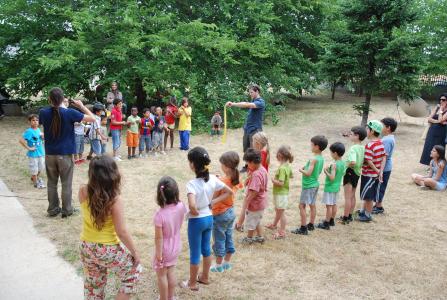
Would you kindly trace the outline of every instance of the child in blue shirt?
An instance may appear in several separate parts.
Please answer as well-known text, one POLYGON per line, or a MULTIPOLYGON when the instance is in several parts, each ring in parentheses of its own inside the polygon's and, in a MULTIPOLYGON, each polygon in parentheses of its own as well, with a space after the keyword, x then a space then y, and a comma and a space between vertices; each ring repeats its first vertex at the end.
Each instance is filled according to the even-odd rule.
POLYGON ((34 187, 41 189, 45 188, 44 181, 39 176, 42 171, 45 167, 45 159, 44 161, 45 152, 43 146, 43 134, 38 127, 39 125, 39 118, 36 114, 32 114, 27 118, 30 124, 30 128, 25 131, 19 141, 22 146, 28 150, 27 155, 29 159, 29 168, 31 175, 31 180, 33 181, 34 187))
POLYGON ((378 174, 381 178, 381 182, 379 188, 379 193, 378 200, 373 208, 372 214, 382 214, 384 211, 382 204, 385 193, 392 169, 392 157, 394 150, 395 146, 395 142, 394 133, 397 127, 397 121, 392 118, 385 118, 381 120, 384 126, 382 130, 382 141, 385 151, 386 159, 386 163, 382 174, 378 174))

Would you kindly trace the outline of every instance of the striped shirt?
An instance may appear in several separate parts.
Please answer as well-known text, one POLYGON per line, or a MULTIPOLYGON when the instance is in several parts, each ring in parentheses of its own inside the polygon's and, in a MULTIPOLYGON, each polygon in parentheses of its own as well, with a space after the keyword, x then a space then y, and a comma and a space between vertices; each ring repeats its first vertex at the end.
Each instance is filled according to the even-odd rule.
POLYGON ((380 139, 369 142, 365 146, 365 150, 364 163, 362 169, 362 175, 364 176, 373 177, 377 177, 378 173, 373 170, 367 163, 367 161, 372 161, 375 167, 380 170, 381 164, 386 154, 385 153, 384 145, 380 139))

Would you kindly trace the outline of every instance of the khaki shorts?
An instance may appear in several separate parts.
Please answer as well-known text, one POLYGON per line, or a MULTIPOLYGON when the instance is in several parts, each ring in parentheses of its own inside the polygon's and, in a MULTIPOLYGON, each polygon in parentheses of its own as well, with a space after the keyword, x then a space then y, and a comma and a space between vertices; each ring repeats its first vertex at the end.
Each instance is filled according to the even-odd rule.
POLYGON ((44 156, 40 156, 42 157, 29 157, 29 170, 32 176, 36 175, 41 172, 45 169, 45 160, 44 156))
POLYGON ((287 209, 288 207, 288 195, 273 195, 273 201, 275 209, 287 209))
POLYGON ((247 209, 246 213, 245 224, 245 228, 248 230, 255 230, 260 223, 263 216, 264 210, 254 211, 255 212, 249 211, 247 209))

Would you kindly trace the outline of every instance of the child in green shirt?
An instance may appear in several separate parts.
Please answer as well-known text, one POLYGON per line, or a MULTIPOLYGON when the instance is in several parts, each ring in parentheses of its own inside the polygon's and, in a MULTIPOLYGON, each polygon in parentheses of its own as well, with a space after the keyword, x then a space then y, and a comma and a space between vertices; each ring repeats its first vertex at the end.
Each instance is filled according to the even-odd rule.
POLYGON ((274 239, 280 239, 285 238, 286 218, 285 214, 285 210, 288 206, 289 186, 290 178, 293 178, 292 169, 290 165, 293 161, 293 156, 291 150, 289 146, 281 146, 278 151, 276 157, 280 164, 280 166, 276 172, 275 176, 272 180, 273 186, 273 200, 276 214, 273 223, 266 226, 268 229, 275 230, 277 227, 278 223, 280 223, 280 229, 273 236, 274 239))
POLYGON ((366 129, 360 126, 356 126, 351 128, 349 136, 350 141, 353 143, 344 159, 346 167, 345 176, 344 174, 343 182, 345 202, 344 209, 344 213, 339 222, 342 224, 349 224, 349 222, 353 221, 352 215, 356 204, 356 199, 355 195, 359 179, 361 175, 361 170, 363 165, 364 159, 365 148, 362 144, 362 141, 366 138, 367 134, 366 129))
POLYGON ((304 168, 298 170, 303 174, 302 185, 302 190, 299 208, 300 208, 301 226, 291 232, 295 234, 307 235, 309 230, 310 231, 314 230, 314 225, 316 214, 316 208, 315 204, 319 186, 319 176, 323 170, 324 160, 321 154, 327 147, 328 141, 326 137, 318 135, 311 138, 311 152, 315 155, 313 159, 309 160, 304 168), (310 209, 310 221, 306 226, 306 205, 309 205, 310 209))
POLYGON ((334 220, 337 210, 336 202, 338 198, 338 194, 340 190, 340 186, 345 172, 345 162, 341 160, 341 159, 345 152, 345 148, 343 144, 339 142, 335 142, 330 147, 331 157, 335 160, 328 167, 323 170, 326 176, 324 192, 322 201, 326 206, 326 216, 325 220, 317 225, 318 228, 328 230, 330 229, 330 226, 335 226, 334 220))

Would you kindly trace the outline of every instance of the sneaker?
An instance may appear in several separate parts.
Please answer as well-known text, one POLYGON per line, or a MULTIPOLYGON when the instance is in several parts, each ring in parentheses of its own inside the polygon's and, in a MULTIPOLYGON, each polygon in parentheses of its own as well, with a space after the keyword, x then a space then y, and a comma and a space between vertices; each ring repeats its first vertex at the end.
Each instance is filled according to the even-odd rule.
POLYGON ((382 207, 374 207, 372 213, 373 214, 383 214, 384 212, 384 208, 382 207))
POLYGON ((39 183, 36 181, 37 182, 33 183, 34 188, 39 188, 39 183))
POLYGON ((216 273, 220 273, 224 272, 225 269, 224 269, 223 265, 213 265, 212 267, 211 265, 210 271, 215 273, 218 272, 216 273))
POLYGON ((52 217, 51 218, 58 216, 61 212, 61 209, 59 208, 58 207, 55 211, 49 212, 48 213, 48 217, 52 217))
POLYGON ((317 225, 317 228, 328 230, 330 230, 330 227, 329 222, 325 221, 322 222, 317 225))
POLYGON ((122 159, 117 156, 118 157, 114 157, 114 160, 117 161, 122 161, 122 159))
POLYGON ((338 223, 345 225, 349 224, 350 223, 349 218, 350 217, 340 216, 338 220, 338 223))
POLYGON ((254 238, 253 236, 253 241, 258 243, 262 243, 261 244, 265 242, 265 238, 261 236, 255 236, 254 238))
POLYGON ((233 268, 232 267, 231 263, 227 262, 224 262, 222 265, 222 266, 225 271, 229 271, 233 268))
POLYGON ((144 157, 143 154, 140 153, 138 156, 139 158, 143 158, 144 157))
POLYGON ((42 178, 38 178, 37 183, 38 181, 38 187, 39 189, 43 189, 46 188, 45 184, 42 178))
POLYGON ((132 155, 132 159, 136 159, 138 157, 136 155, 132 155))
POLYGON ((334 218, 331 218, 329 222, 329 226, 335 226, 335 223, 334 218))
POLYGON ((128 160, 131 160, 132 158, 132 156, 130 155, 128 155, 128 160))
POLYGON ((74 214, 75 214, 79 213, 79 209, 75 208, 73 208, 72 212, 68 213, 62 213, 61 216, 62 218, 66 218, 73 215, 74 214))
POLYGON ((315 229, 314 224, 311 223, 310 222, 307 226, 308 231, 313 231, 315 229))
POLYGON ((242 244, 246 245, 250 245, 254 242, 253 238, 245 237, 241 239, 240 242, 242 244))
POLYGON ((308 235, 308 230, 306 226, 300 226, 302 227, 296 228, 297 229, 291 231, 291 233, 296 234, 304 235, 308 235))
POLYGON ((352 214, 349 214, 348 219, 349 222, 352 222, 353 220, 352 214))
POLYGON ((367 216, 367 215, 363 213, 364 214, 359 215, 358 220, 358 221, 363 222, 368 222, 372 221, 372 217, 371 216, 367 216))

